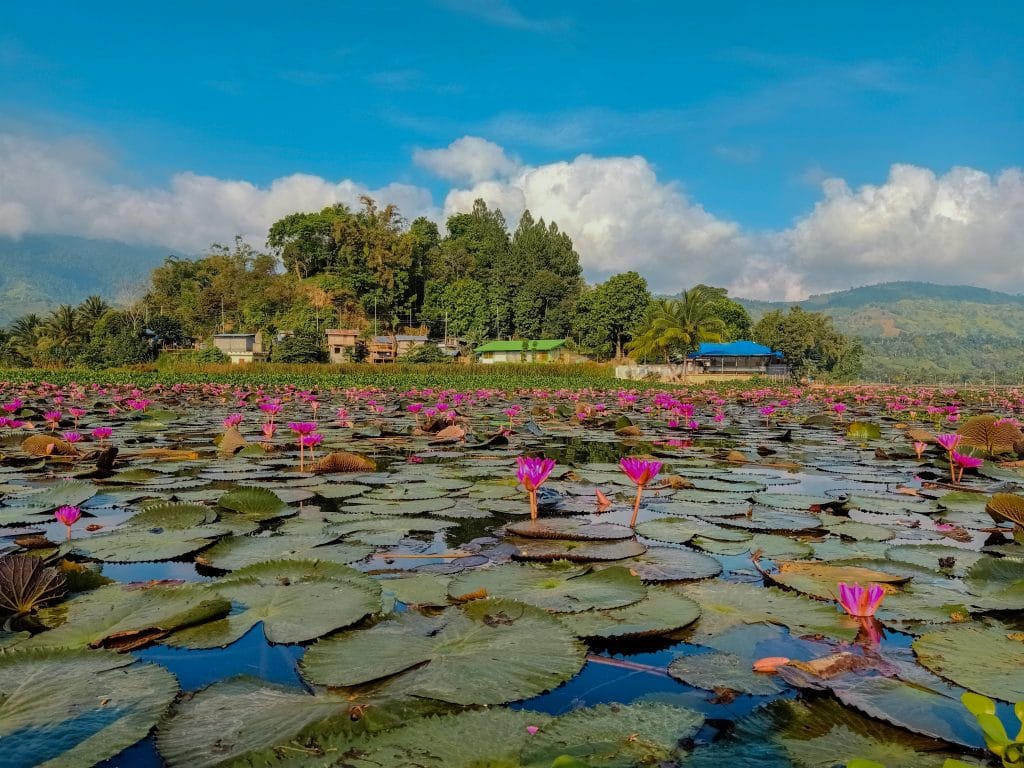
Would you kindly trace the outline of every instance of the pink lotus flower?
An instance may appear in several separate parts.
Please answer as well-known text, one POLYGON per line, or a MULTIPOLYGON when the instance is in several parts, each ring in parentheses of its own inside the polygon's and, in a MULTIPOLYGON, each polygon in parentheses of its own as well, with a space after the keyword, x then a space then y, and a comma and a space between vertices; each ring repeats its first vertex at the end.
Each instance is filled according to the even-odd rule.
POLYGON ((954 450, 950 452, 951 464, 951 471, 955 471, 954 482, 961 482, 965 468, 975 469, 979 467, 984 463, 983 459, 965 454, 962 454, 954 450))
POLYGON ((620 466, 630 479, 639 486, 646 486, 652 479, 658 475, 662 467, 662 463, 655 460, 649 460, 632 457, 626 457, 619 461, 620 466))
POLYGON ((44 413, 43 417, 46 421, 50 430, 55 431, 58 425, 62 415, 59 410, 55 411, 51 410, 44 413))
POLYGON ((272 439, 276 431, 276 425, 272 421, 268 421, 262 425, 261 430, 264 438, 268 441, 272 439))
POLYGON ((323 440, 323 435, 316 433, 301 436, 300 441, 303 446, 308 448, 312 448, 320 444, 323 440))
POLYGON ((537 520, 537 490, 546 480, 557 464, 553 459, 520 456, 516 458, 517 466, 516 477, 527 492, 529 496, 531 520, 537 520))
POLYGON ((81 510, 76 506, 61 506, 56 510, 54 514, 57 521, 63 524, 67 527, 67 537, 70 541, 72 525, 81 518, 81 510))
POLYGON ((2 406, 3 410, 9 414, 15 413, 21 409, 23 405, 23 400, 15 398, 2 406))
POLYGON ((856 617, 869 617, 874 615, 885 596, 885 590, 877 584, 872 584, 866 589, 858 584, 847 585, 841 581, 838 585, 839 591, 839 601, 844 610, 850 615, 856 617))
POLYGON ((960 443, 962 438, 959 434, 940 434, 936 436, 936 442, 946 450, 950 452, 954 450, 960 443))
POLYGON ((111 438, 113 430, 109 427, 96 427, 91 431, 92 436, 100 441, 101 445, 106 439, 111 438))
POLYGON ((637 492, 634 503, 630 526, 635 527, 644 487, 660 473, 663 464, 659 461, 642 459, 633 457, 626 457, 620 460, 619 465, 627 475, 637 486, 637 492))
POLYGON ((80 432, 76 431, 67 431, 62 434, 63 439, 70 443, 76 443, 82 440, 83 436, 80 432))
POLYGON ((312 434, 316 429, 318 425, 314 422, 289 422, 287 426, 293 432, 300 436, 312 434))
POLYGON ((238 426, 243 420, 244 416, 240 413, 235 413, 230 415, 223 420, 223 426, 227 429, 238 426))
POLYGON ((927 444, 920 441, 916 441, 912 444, 914 449, 918 460, 921 460, 923 452, 927 449, 927 444))

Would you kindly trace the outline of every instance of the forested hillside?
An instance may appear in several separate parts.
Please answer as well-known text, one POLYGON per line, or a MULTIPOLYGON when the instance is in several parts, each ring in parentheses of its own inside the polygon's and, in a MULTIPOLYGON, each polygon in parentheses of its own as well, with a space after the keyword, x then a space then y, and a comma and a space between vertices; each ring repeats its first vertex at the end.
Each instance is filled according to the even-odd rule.
POLYGON ((99 295, 109 300, 132 299, 142 294, 148 284, 150 272, 172 251, 161 247, 129 245, 121 242, 60 235, 27 235, 18 239, 0 237, 0 325, 5 325, 17 317, 31 313, 45 313, 62 303, 76 304, 90 295, 99 295))
MULTIPOLYGON (((914 382, 947 381, 976 381, 1018 383, 1024 379, 1024 296, 1006 294, 971 286, 949 286, 918 282, 894 282, 813 296, 805 301, 792 303, 806 309, 831 315, 837 328, 861 339, 864 347, 862 377, 871 380, 914 382)), ((793 305, 785 302, 762 302, 739 299, 755 319, 772 310, 793 305)))

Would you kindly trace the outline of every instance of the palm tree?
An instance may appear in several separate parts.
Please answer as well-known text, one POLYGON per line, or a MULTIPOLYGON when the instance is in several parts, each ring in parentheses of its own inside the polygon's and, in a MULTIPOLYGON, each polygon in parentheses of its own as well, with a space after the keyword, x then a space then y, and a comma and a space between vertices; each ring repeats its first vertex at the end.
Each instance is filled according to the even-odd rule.
POLYGON ((663 356, 666 363, 670 362, 673 354, 683 356, 697 349, 702 341, 722 341, 725 324, 715 313, 711 298, 705 291, 696 288, 684 292, 678 300, 657 299, 650 304, 635 336, 626 346, 629 352, 644 360, 652 356, 663 356))
POLYGON ((66 304, 62 304, 55 310, 51 314, 43 324, 42 330, 44 335, 60 346, 68 346, 83 339, 83 327, 75 308, 66 304))
POLYGON ((82 327, 87 331, 91 330, 96 323, 106 312, 110 310, 110 305, 101 297, 97 295, 90 295, 77 308, 77 314, 82 327))
POLYGON ((11 325, 9 330, 12 341, 21 349, 33 349, 37 344, 42 324, 41 318, 36 313, 30 313, 16 319, 11 325))

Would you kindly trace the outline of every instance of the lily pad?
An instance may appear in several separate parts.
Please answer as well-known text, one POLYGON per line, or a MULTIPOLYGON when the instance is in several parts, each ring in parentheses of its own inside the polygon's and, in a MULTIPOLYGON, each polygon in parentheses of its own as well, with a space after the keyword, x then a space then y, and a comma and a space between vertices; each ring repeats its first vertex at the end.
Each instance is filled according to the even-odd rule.
POLYGON ((69 648, 100 647, 131 650, 162 639, 174 631, 225 616, 231 608, 230 602, 212 592, 205 585, 189 584, 177 586, 128 586, 118 584, 101 587, 57 606, 41 610, 38 615, 41 622, 54 628, 33 636, 21 644, 19 648, 69 648))
POLYGON ((522 765, 528 768, 552 768, 564 754, 589 768, 633 768, 639 765, 655 765, 676 760, 684 754, 679 744, 694 735, 704 722, 704 717, 698 712, 666 704, 641 702, 633 704, 608 704, 575 711, 556 719, 543 727, 527 744, 522 753, 522 765))
POLYGON ((220 569, 233 571, 259 563, 274 560, 319 560, 342 564, 356 562, 373 553, 374 547, 360 543, 326 544, 334 537, 324 536, 280 534, 263 536, 234 536, 221 541, 201 554, 200 563, 220 569))
POLYGON ((512 564, 466 572, 454 578, 449 585, 449 595, 456 599, 469 595, 506 598, 520 601, 554 612, 573 612, 622 607, 642 600, 647 594, 647 589, 638 577, 624 567, 615 566, 599 570, 573 566, 564 561, 547 566, 512 564))
POLYGON ((381 608, 380 583, 357 571, 334 563, 294 560, 261 563, 244 568, 210 586, 211 591, 244 608, 222 619, 181 630, 165 640, 165 644, 196 649, 230 645, 244 635, 258 622, 262 622, 267 640, 272 643, 298 643, 308 641, 357 622, 381 608))
POLYGON ((1009 702, 1024 701, 1024 641, 1007 626, 998 624, 985 625, 973 623, 953 624, 923 635, 914 641, 913 648, 919 662, 934 673, 976 693, 1009 702))
POLYGON ((570 518, 543 518, 536 520, 527 520, 508 525, 506 529, 508 533, 526 538, 561 539, 567 540, 600 541, 630 539, 635 533, 628 527, 604 523, 592 523, 586 520, 570 518))
POLYGON ((67 650, 51 651, 35 650, 0 654, 0 735, 3 764, 9 768, 21 768, 93 765, 115 755, 144 737, 162 716, 177 693, 177 682, 171 674, 157 665, 135 663, 133 657, 106 651, 67 650))
POLYGON ((210 686, 180 703, 171 717, 161 724, 156 735, 156 742, 161 755, 173 768, 211 768, 256 751, 287 741, 309 726, 347 711, 350 704, 343 698, 331 696, 311 696, 288 687, 273 685, 251 678, 238 678, 210 686))
POLYGON ((384 621, 368 630, 349 631, 318 642, 306 653, 300 665, 303 674, 310 682, 330 686, 353 686, 401 674, 400 687, 409 695, 432 698, 457 704, 496 704, 535 696, 574 676, 584 664, 586 649, 558 620, 539 608, 509 600, 475 600, 461 607, 447 609, 437 617, 408 612, 384 621))
POLYGON ((261 521, 294 514, 295 510, 290 509, 279 497, 270 490, 255 487, 235 490, 221 496, 217 502, 220 507, 239 513, 253 520, 261 521))
POLYGON ((768 695, 780 693, 785 688, 773 676, 753 671, 750 661, 730 653, 718 651, 707 652, 677 656, 669 665, 668 672, 672 677, 695 687, 711 690, 725 689, 741 693, 756 695, 768 695))
POLYGON ((708 578, 719 574, 722 569, 721 563, 714 558, 685 547, 651 546, 645 552, 623 563, 638 574, 646 582, 668 582, 694 580, 708 578))
POLYGON ((513 557, 520 560, 539 561, 567 560, 572 562, 585 563, 599 561, 614 561, 641 555, 647 550, 646 546, 634 540, 627 540, 608 542, 567 541, 548 539, 518 539, 510 536, 504 542, 515 547, 513 557))
POLYGON ((700 615, 700 606, 669 586, 650 586, 646 598, 625 607, 603 610, 593 610, 564 616, 562 621, 581 637, 638 637, 665 634, 682 628, 696 621, 700 615))

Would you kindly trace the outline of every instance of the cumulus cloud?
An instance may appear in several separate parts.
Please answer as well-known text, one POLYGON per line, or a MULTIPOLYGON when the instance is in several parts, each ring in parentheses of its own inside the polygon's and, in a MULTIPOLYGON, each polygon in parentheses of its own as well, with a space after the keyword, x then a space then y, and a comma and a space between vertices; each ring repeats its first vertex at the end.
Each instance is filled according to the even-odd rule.
POLYGON ((427 189, 395 183, 375 189, 351 180, 331 181, 312 175, 296 174, 276 179, 266 186, 186 172, 175 174, 166 187, 138 187, 110 180, 113 167, 109 157, 90 145, 78 142, 50 142, 9 134, 0 136, 0 235, 17 237, 29 232, 53 232, 114 239, 131 243, 153 243, 185 251, 196 251, 239 234, 255 244, 262 244, 271 223, 296 210, 314 210, 339 202, 357 206, 360 195, 396 203, 406 216, 438 216, 427 189))
POLYGON ((971 168, 958 167, 941 176, 926 168, 896 164, 883 184, 850 189, 842 179, 827 179, 822 186, 824 196, 811 213, 782 235, 782 249, 788 254, 793 270, 801 274, 806 290, 826 290, 842 286, 900 279, 914 279, 950 283, 966 283, 1005 290, 1024 290, 1024 174, 1017 167, 993 176, 971 168))
POLYGON ((442 149, 418 151, 413 160, 436 175, 462 184, 449 190, 440 208, 426 188, 395 183, 376 189, 349 179, 334 181, 297 173, 262 185, 187 172, 174 175, 166 185, 142 186, 116 181, 117 164, 91 142, 47 141, 0 133, 0 235, 53 232, 161 245, 192 253, 238 234, 259 245, 271 223, 289 213, 341 202, 356 205, 361 194, 397 204, 408 219, 423 214, 441 223, 446 215, 470 209, 477 197, 502 210, 513 228, 526 208, 536 217, 555 222, 572 237, 589 280, 601 280, 619 271, 638 270, 657 292, 674 292, 701 282, 728 287, 733 294, 752 298, 799 299, 807 294, 894 279, 913 279, 972 284, 1024 292, 1024 172, 1013 167, 993 176, 971 168, 955 168, 942 175, 911 165, 894 165, 884 183, 851 189, 842 179, 825 178, 819 203, 789 229, 756 233, 704 209, 676 183, 660 179, 644 157, 597 157, 589 155, 537 166, 524 166, 497 144, 466 135, 442 149))
POLYGON ((502 147, 497 144, 479 137, 463 136, 442 149, 417 149, 413 156, 414 162, 440 178, 458 182, 476 183, 495 178, 507 176, 517 170, 521 165, 518 160, 507 155, 502 147))

